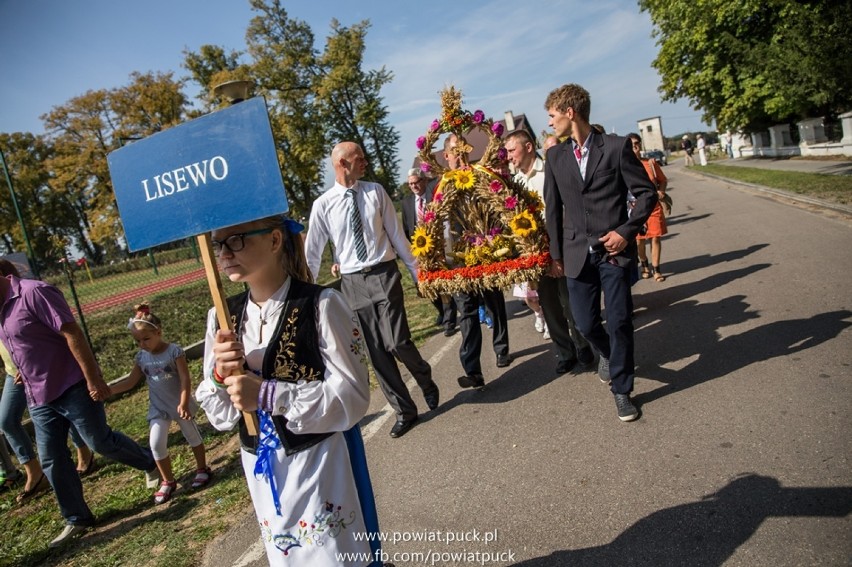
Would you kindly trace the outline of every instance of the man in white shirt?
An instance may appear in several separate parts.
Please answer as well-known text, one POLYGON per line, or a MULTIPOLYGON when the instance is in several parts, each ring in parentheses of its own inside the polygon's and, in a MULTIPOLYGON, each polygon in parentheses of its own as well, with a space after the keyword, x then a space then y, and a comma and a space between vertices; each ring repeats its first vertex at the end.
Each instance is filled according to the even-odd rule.
POLYGON ((361 147, 353 142, 341 142, 333 149, 331 157, 335 173, 335 185, 318 198, 312 206, 305 246, 307 264, 315 279, 319 272, 323 250, 330 239, 333 243, 342 278, 341 290, 350 306, 359 318, 379 385, 397 415, 397 421, 389 434, 394 438, 402 436, 414 426, 418 419, 417 409, 402 378, 394 357, 398 358, 407 368, 423 391, 429 409, 435 409, 439 402, 438 388, 432 379, 430 366, 422 357, 412 341, 404 305, 401 277, 396 259, 401 258, 416 283, 418 269, 390 197, 380 184, 360 180, 365 173, 367 162, 361 147))
MULTIPOLYGON (((545 275, 539 279, 537 292, 539 301, 550 336, 557 348, 557 358, 556 373, 560 375, 568 373, 579 362, 585 367, 592 364, 595 360, 594 355, 588 343, 576 329, 569 302, 567 283, 564 275, 558 278, 545 275)), ((544 188, 544 162, 536 155, 534 143, 529 133, 523 130, 518 130, 508 134, 504 143, 509 159, 516 171, 514 179, 543 198, 544 188)))
POLYGON ((697 148, 699 156, 700 164, 702 166, 707 166, 706 146, 706 142, 704 139, 702 134, 697 134, 697 148))

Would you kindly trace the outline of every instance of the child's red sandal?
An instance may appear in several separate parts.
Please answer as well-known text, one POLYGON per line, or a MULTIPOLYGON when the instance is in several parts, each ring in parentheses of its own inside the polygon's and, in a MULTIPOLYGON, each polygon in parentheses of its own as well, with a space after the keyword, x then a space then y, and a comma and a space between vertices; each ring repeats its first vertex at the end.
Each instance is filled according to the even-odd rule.
POLYGON ((191 484, 191 489, 199 489, 204 487, 208 485, 211 479, 212 473, 210 467, 205 467, 205 468, 197 470, 194 478, 191 484))
POLYGON ((160 488, 154 495, 155 504, 162 504, 166 502, 171 498, 172 494, 176 488, 176 481, 163 481, 160 486, 160 488))

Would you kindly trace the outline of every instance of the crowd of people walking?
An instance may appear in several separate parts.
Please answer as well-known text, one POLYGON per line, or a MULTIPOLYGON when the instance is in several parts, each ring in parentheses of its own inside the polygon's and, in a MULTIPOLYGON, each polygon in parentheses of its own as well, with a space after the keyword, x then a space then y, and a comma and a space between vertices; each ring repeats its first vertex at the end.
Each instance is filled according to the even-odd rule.
MULTIPOLYGON (((52 487, 67 527, 48 545, 59 546, 90 528, 96 521, 85 500, 80 477, 91 471, 96 453, 144 472, 156 505, 168 503, 178 487, 166 444, 171 423, 177 423, 196 460, 191 489, 201 489, 213 479, 195 417, 202 409, 215 429, 239 429, 243 468, 270 564, 339 565, 339 553, 374 553, 377 543, 353 537, 354 532, 378 532, 377 516, 358 423, 366 413, 370 395, 367 364, 372 364, 380 390, 397 417, 388 434, 398 440, 418 424, 421 413, 401 376, 400 362, 415 379, 428 412, 440 407, 441 393, 430 368, 411 339, 398 260, 417 283, 420 269, 410 247, 416 229, 439 192, 438 183, 416 168, 408 171, 409 194, 402 202, 402 222, 385 187, 364 179, 368 162, 362 146, 343 140, 329 152, 336 182, 313 203, 307 228, 282 214, 213 231, 212 242, 221 271, 232 281, 245 283, 247 291, 227 301, 235 328, 220 328, 213 309, 208 317, 202 380, 193 393, 184 350, 164 339, 164 325, 145 302, 136 306, 127 326, 139 349, 127 378, 108 386, 60 291, 47 284, 6 273, 0 280, 0 337, 7 374, 0 423, 27 475, 19 501, 52 487), (149 450, 108 426, 103 400, 132 389, 144 376, 149 392, 149 450), (341 277, 341 292, 315 285, 327 244, 334 246, 334 271, 341 277), (30 440, 19 432, 24 398, 36 429, 37 460, 30 440), (258 431, 254 434, 245 422, 245 411, 258 417, 258 431), (69 432, 78 450, 76 469, 67 446, 69 432)), ((519 282, 512 292, 532 310, 533 328, 552 343, 556 374, 564 374, 576 367, 594 369, 613 394, 616 417, 626 423, 641 415, 631 398, 635 376, 631 287, 640 276, 662 282, 661 237, 666 234, 664 206, 668 181, 656 161, 640 159, 641 139, 608 135, 590 125, 591 95, 579 85, 569 84, 553 90, 543 103, 553 132, 540 146, 527 130, 509 131, 503 139, 507 168, 491 173, 519 184, 542 201, 551 261, 538 281, 519 282)), ((461 331, 459 388, 483 389, 487 383, 481 362, 483 322, 490 328, 496 368, 512 365, 504 290, 490 288, 439 295, 434 301, 436 320, 448 338, 461 331)), ((467 169, 465 139, 452 132, 443 141, 443 157, 451 171, 467 169)), ((15 467, 2 457, 6 487, 16 483, 15 467)), ((455 229, 447 223, 447 240, 455 229)))

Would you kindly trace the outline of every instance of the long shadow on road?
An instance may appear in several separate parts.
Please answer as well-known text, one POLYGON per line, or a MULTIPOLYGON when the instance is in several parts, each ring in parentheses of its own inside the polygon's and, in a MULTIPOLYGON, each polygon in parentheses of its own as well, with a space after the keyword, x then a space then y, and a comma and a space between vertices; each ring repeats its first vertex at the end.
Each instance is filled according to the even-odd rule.
POLYGON ((636 395, 636 402, 642 405, 677 391, 692 387, 739 370, 757 362, 779 357, 788 357, 833 339, 852 324, 848 320, 852 313, 846 309, 818 314, 813 317, 772 322, 720 340, 717 329, 758 317, 756 313, 750 311, 742 296, 734 296, 715 303, 702 304, 692 301, 683 302, 670 307, 663 322, 650 328, 647 332, 655 334, 652 340, 666 344, 666 350, 641 367, 641 376, 670 385, 636 395), (657 363, 668 361, 676 361, 696 357, 679 370, 671 370, 657 363), (672 324, 676 319, 686 323, 672 324))
POLYGON ((520 562, 515 566, 530 567, 576 566, 592 567, 630 564, 634 567, 656 567, 670 565, 688 565, 696 567, 718 567, 731 557, 740 545, 747 541, 768 517, 844 517, 852 512, 852 487, 824 488, 784 488, 775 478, 753 474, 747 474, 736 479, 717 492, 698 501, 659 510, 638 521, 608 544, 589 548, 557 551, 549 555, 520 562))
MULTIPOLYGON (((757 362, 795 354, 835 338, 852 323, 847 322, 852 312, 841 310, 817 314, 809 318, 775 321, 723 338, 722 329, 760 318, 759 312, 751 310, 745 295, 733 295, 712 303, 701 303, 693 298, 768 268, 770 264, 756 264, 739 269, 716 273, 707 278, 687 284, 669 287, 637 296, 636 334, 637 354, 637 375, 669 385, 636 395, 638 404, 650 402, 678 390, 682 390, 734 372, 757 362), (666 368, 667 364, 685 360, 689 362, 677 370, 666 368)), ((719 266, 724 262, 742 258, 761 249, 767 245, 755 245, 746 249, 713 256, 703 256, 680 261, 676 272, 697 269, 708 265, 719 266)))

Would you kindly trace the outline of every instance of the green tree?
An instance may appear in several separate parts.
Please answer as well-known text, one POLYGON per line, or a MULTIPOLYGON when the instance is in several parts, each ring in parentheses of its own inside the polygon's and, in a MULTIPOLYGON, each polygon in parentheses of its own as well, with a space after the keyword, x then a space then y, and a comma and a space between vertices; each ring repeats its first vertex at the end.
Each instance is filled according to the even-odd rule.
POLYGON ((172 79, 172 73, 133 73, 127 86, 109 90, 90 91, 53 109, 42 117, 54 152, 44 165, 52 173, 51 185, 75 210, 79 224, 74 243, 92 260, 98 264, 106 258, 120 257, 125 250, 115 235, 123 233, 106 159, 107 154, 129 141, 145 137, 180 122, 185 111, 186 99, 182 92, 182 84, 172 79))
POLYGON ((202 88, 196 97, 206 105, 206 113, 215 109, 215 102, 211 88, 220 82, 216 76, 224 72, 232 72, 240 66, 239 61, 241 53, 234 51, 226 52, 224 47, 210 45, 203 45, 197 54, 188 50, 183 50, 184 60, 183 65, 190 73, 193 80, 202 88))
MULTIPOLYGON (((77 234, 79 224, 75 212, 63 194, 53 191, 50 185, 52 177, 44 164, 53 157, 53 148, 44 138, 27 133, 0 134, 0 146, 3 150, 27 234, 35 256, 33 260, 43 267, 59 256, 53 245, 54 236, 72 236, 77 234)), ((15 212, 10 193, 7 188, 0 196, 0 231, 3 235, 2 244, 5 253, 27 251, 22 228, 15 212)))
POLYGON ((370 23, 365 20, 347 29, 335 19, 331 23, 332 34, 328 38, 325 50, 320 60, 321 71, 316 88, 319 104, 331 139, 354 141, 361 145, 370 160, 366 174, 367 179, 379 182, 390 192, 396 187, 398 167, 397 150, 400 135, 388 122, 388 112, 380 94, 381 88, 392 81, 392 73, 384 68, 364 72, 362 68, 366 34, 370 23))
POLYGON ((387 123, 388 114, 379 90, 393 78, 386 69, 363 71, 363 55, 368 22, 362 22, 350 28, 343 27, 336 20, 332 21, 332 32, 322 53, 315 48, 315 35, 307 23, 289 17, 280 0, 250 0, 252 9, 259 14, 250 21, 246 34, 248 62, 240 65, 237 58, 228 59, 223 48, 203 46, 200 53, 187 53, 186 67, 207 94, 222 78, 250 78, 256 85, 257 92, 266 99, 285 186, 293 217, 306 216, 322 184, 331 147, 339 141, 352 140, 362 145, 371 161, 366 177, 381 183, 390 190, 396 186, 398 133, 387 123))
POLYGON ((313 86, 318 74, 317 54, 314 47, 314 35, 308 23, 290 18, 279 0, 251 0, 252 9, 259 13, 250 22, 246 35, 249 53, 252 59, 251 68, 260 91, 268 102, 279 161, 291 208, 291 214, 295 217, 307 216, 318 189, 323 182, 324 162, 329 146, 322 117, 318 110, 313 86))
POLYGON ((709 125, 714 119, 719 126, 749 132, 760 131, 772 125, 814 116, 833 115, 852 109, 852 5, 846 2, 778 0, 701 0, 639 0, 639 7, 650 14, 660 50, 653 64, 661 76, 660 91, 665 102, 687 98, 695 108, 703 111, 703 118, 709 125))

